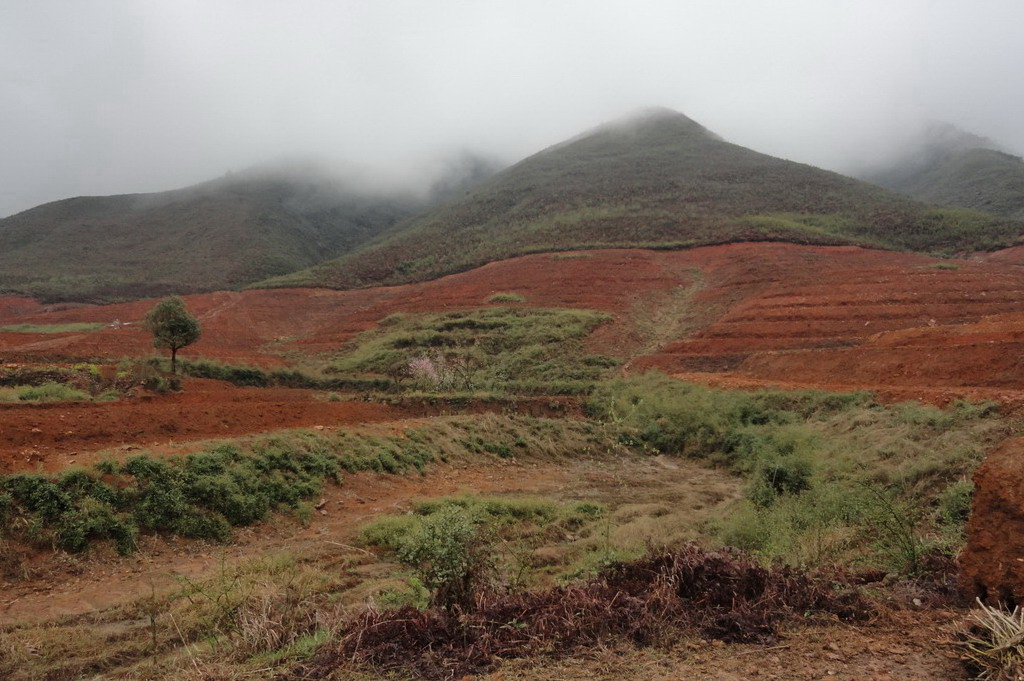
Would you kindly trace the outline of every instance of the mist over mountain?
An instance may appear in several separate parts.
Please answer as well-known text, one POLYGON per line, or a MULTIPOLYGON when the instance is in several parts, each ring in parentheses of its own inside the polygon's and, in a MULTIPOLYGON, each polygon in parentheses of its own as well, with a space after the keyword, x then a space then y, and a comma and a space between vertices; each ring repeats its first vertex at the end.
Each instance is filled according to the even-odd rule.
POLYGON ((979 245, 1010 245, 1021 231, 1021 225, 977 213, 938 210, 873 185, 821 169, 768 156, 725 141, 689 117, 667 109, 652 109, 611 122, 552 146, 495 175, 464 197, 457 198, 393 226, 382 236, 339 259, 265 283, 271 286, 329 286, 342 288, 406 282, 432 278, 507 257, 531 252, 603 247, 678 247, 749 240, 780 240, 821 244, 854 243, 881 247, 950 252, 973 249, 979 245))
POLYGON ((477 183, 495 170, 494 162, 466 153, 442 165, 433 185, 417 191, 401 185, 390 186, 354 167, 339 169, 304 160, 278 160, 178 190, 154 193, 74 198, 49 203, 0 220, 0 289, 39 296, 44 299, 100 301, 235 288, 273 276, 288 273, 342 255, 373 238, 397 222, 477 183))
POLYGON ((858 174, 861 178, 927 202, 971 208, 1018 220, 1024 219, 1024 160, 992 140, 967 132, 947 123, 931 122, 923 127, 920 133, 909 138, 886 159, 858 174))

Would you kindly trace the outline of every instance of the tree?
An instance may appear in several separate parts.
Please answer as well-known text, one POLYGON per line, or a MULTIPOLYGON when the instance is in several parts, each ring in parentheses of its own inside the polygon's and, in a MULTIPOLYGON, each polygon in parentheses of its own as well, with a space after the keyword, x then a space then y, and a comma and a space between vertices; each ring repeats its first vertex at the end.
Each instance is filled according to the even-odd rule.
POLYGON ((168 348, 171 353, 171 372, 176 374, 176 357, 178 350, 194 343, 200 338, 201 328, 197 319, 187 311, 183 300, 178 297, 171 297, 160 302, 147 313, 144 322, 144 327, 153 334, 155 349, 168 348))

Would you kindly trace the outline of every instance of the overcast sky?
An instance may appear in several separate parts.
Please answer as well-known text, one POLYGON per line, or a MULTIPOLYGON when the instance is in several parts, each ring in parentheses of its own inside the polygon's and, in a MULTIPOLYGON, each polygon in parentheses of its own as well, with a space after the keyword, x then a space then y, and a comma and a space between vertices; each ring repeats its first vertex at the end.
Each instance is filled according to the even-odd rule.
POLYGON ((537 0, 165 0, 0 0, 0 216, 67 196, 149 191, 183 186, 284 155, 353 161, 408 176, 436 156, 467 147, 512 161, 635 108, 659 105, 682 111, 726 138, 761 151, 838 170, 871 160, 917 121, 927 118, 947 121, 1024 151, 1024 2, 977 0, 632 1, 624 2, 537 0))

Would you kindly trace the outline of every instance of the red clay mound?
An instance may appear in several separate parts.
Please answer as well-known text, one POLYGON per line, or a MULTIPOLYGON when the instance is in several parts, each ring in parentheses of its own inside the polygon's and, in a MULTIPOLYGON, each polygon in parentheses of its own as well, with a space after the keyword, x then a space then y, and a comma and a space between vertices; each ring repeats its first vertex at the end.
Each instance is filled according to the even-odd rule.
POLYGON ((989 456, 974 475, 975 491, 972 513, 967 528, 967 545, 961 557, 961 584, 966 591, 992 602, 999 601, 1011 606, 1024 602, 1024 438, 1016 438, 1005 443, 989 456))

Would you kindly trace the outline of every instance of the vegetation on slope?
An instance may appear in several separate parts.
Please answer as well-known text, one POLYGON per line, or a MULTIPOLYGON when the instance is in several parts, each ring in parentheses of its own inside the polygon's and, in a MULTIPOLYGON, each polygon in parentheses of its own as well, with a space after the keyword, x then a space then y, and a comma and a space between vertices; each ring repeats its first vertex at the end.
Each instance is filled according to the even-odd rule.
POLYGON ((922 201, 942 205, 949 205, 978 210, 1019 221, 1024 219, 1024 160, 1000 149, 995 142, 966 132, 948 124, 933 122, 924 127, 920 134, 913 136, 895 157, 862 173, 865 179, 922 201))
POLYGON ((993 149, 977 148, 946 155, 918 171, 879 179, 879 183, 892 189, 926 202, 966 207, 1017 220, 1024 220, 1024 160, 1017 156, 993 149))
POLYGON ((391 474, 422 472, 429 463, 454 459, 508 458, 518 452, 551 455, 565 453, 574 448, 605 445, 604 437, 589 424, 517 417, 485 416, 440 418, 427 425, 393 435, 374 435, 351 430, 332 434, 302 431, 262 438, 247 444, 221 443, 200 452, 178 457, 135 456, 122 463, 103 461, 92 468, 70 470, 58 475, 18 474, 0 476, 0 538, 53 546, 72 552, 85 550, 93 541, 112 540, 120 554, 135 552, 140 532, 160 532, 219 541, 228 540, 233 526, 246 526, 265 520, 273 510, 289 510, 307 519, 313 508, 309 501, 320 494, 327 479, 341 483, 343 473, 366 471, 391 474))
POLYGON ((584 341, 594 328, 610 319, 608 315, 579 310, 495 307, 436 314, 395 314, 381 321, 380 325, 356 338, 328 370, 333 374, 357 379, 387 376, 398 388, 404 384, 427 391, 477 390, 537 394, 576 394, 588 391, 618 363, 615 359, 585 352, 584 341))
POLYGON ((601 247, 682 247, 745 240, 782 240, 818 244, 864 243, 883 247, 948 252, 1012 245, 1024 226, 989 215, 932 208, 872 185, 819 169, 761 154, 724 141, 681 114, 657 109, 639 117, 603 126, 592 132, 547 149, 494 176, 471 193, 395 226, 385 236, 335 261, 259 284, 267 286, 312 285, 345 288, 425 280, 523 253, 601 247))
MULTIPOLYGON (((305 369, 293 368, 262 369, 258 367, 231 365, 209 360, 182 360, 178 367, 183 375, 221 380, 244 386, 264 387, 272 385, 339 391, 422 393, 447 396, 568 395, 588 393, 620 363, 619 359, 587 352, 585 339, 598 326, 610 319, 608 315, 587 310, 493 307, 444 313, 394 314, 380 321, 379 325, 351 340, 328 362, 306 360, 305 369)), ((166 362, 154 359, 153 366, 166 367, 166 362)))
POLYGON ((676 509, 678 494, 662 505, 638 498, 606 504, 592 485, 556 488, 548 498, 458 496, 414 502, 409 513, 378 518, 362 528, 361 539, 371 551, 334 541, 318 558, 269 557, 255 564, 222 567, 221 574, 99 613, 54 622, 0 626, 0 671, 15 679, 102 674, 114 678, 163 678, 187 656, 199 673, 373 677, 382 671, 438 678, 491 669, 502 660, 576 655, 597 645, 652 646, 693 641, 773 641, 782 628, 832 618, 857 620, 873 611, 870 593, 888 593, 884 575, 913 576, 947 568, 969 507, 967 475, 989 446, 1017 428, 990 405, 957 404, 945 410, 913 404, 880 406, 867 394, 843 395, 819 392, 729 392, 693 386, 661 376, 648 375, 604 384, 590 400, 590 414, 602 422, 476 416, 439 419, 401 434, 297 432, 171 459, 144 457, 60 476, 9 476, 0 483, 0 503, 8 536, 40 542, 71 540, 84 540, 133 538, 130 523, 142 528, 141 511, 181 507, 164 496, 185 495, 194 513, 222 519, 223 527, 251 522, 275 507, 307 514, 323 480, 340 470, 415 471, 437 458, 492 463, 505 454, 589 458, 606 494, 640 494, 620 473, 645 461, 663 478, 675 467, 686 477, 698 469, 671 457, 685 457, 736 475, 746 489, 742 499, 723 499, 708 524, 676 509), (604 560, 588 571, 568 572, 571 548, 602 542, 604 560), (160 470, 176 480, 138 496, 138 472, 160 470), (672 534, 684 526, 701 534, 701 545, 682 543, 672 534), (533 578, 556 563, 563 580, 556 586, 533 578), (273 500, 272 489, 288 489, 304 497, 295 504, 273 500), (46 515, 70 498, 70 511, 46 515), (117 495, 134 498, 134 504, 115 506, 117 495), (614 440, 631 446, 635 453, 623 455, 614 440), (739 544, 747 553, 714 545, 739 544), (115 533, 110 518, 127 523, 115 533), (871 581, 870 592, 852 585, 871 581), (360 607, 373 597, 380 607, 360 607))
POLYGON ((621 426, 627 440, 656 452, 699 459, 738 473, 747 479, 747 497, 713 529, 719 540, 770 559, 811 566, 838 563, 913 575, 929 568, 929 562, 956 554, 963 542, 962 530, 970 512, 970 475, 988 450, 1012 431, 1013 425, 999 416, 993 404, 958 403, 945 410, 913 403, 888 406, 877 405, 869 394, 835 394, 819 392, 732 392, 708 389, 654 374, 606 384, 591 400, 592 413, 621 426))
POLYGON ((390 226, 491 172, 479 163, 467 168, 453 166, 426 198, 405 191, 375 189, 307 167, 253 169, 180 190, 149 194, 73 198, 46 204, 0 220, 0 291, 18 292, 49 300, 79 300, 98 302, 235 288, 269 277, 295 271, 351 251, 390 226))

